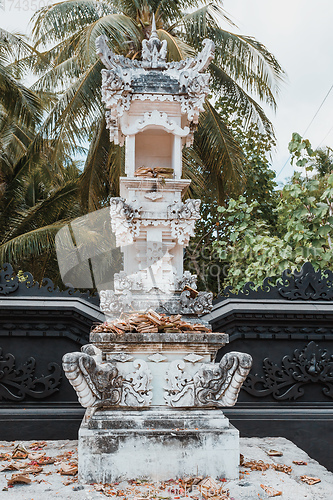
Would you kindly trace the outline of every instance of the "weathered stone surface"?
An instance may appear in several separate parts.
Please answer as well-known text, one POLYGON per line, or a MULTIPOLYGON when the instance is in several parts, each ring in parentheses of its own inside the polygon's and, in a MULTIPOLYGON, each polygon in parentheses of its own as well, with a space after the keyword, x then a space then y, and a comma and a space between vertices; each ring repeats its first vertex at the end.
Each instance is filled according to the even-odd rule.
POLYGON ((164 410, 150 411, 115 411, 110 412, 96 412, 89 422, 81 425, 79 433, 79 479, 85 482, 110 482, 135 478, 143 478, 159 480, 195 475, 218 477, 222 476, 234 480, 238 474, 239 456, 239 433, 218 410, 202 411, 164 410))

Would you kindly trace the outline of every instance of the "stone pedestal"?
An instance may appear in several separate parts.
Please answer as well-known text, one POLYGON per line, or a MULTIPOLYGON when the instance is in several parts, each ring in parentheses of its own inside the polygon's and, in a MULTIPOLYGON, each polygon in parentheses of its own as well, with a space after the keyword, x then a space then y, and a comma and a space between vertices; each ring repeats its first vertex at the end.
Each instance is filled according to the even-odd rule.
POLYGON ((239 454, 239 434, 220 410, 213 409, 207 410, 154 408, 145 410, 125 410, 97 411, 89 420, 82 422, 79 433, 79 480, 86 483, 97 482, 107 483, 136 478, 143 478, 157 481, 194 475, 221 477, 235 480, 238 476, 239 454))

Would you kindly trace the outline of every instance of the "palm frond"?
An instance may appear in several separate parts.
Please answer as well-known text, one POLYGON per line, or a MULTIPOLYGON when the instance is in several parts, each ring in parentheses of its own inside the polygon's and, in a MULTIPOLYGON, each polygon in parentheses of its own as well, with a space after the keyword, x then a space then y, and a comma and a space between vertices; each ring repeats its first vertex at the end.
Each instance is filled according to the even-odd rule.
POLYGON ((198 128, 196 133, 193 147, 197 154, 200 158, 208 176, 216 182, 218 202, 224 204, 226 193, 236 192, 240 190, 244 181, 244 174, 242 166, 242 160, 243 154, 239 145, 234 139, 228 128, 212 105, 206 100, 204 112, 200 116, 198 128))

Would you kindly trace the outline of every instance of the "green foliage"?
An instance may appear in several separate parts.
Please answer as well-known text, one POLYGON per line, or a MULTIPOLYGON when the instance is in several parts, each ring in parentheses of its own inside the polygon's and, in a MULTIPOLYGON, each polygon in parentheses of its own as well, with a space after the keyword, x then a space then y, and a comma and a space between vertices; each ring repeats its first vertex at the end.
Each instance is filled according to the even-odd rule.
POLYGON ((317 153, 313 151, 310 142, 302 139, 298 134, 293 134, 289 149, 297 165, 304 167, 305 175, 295 172, 292 178, 279 193, 280 200, 273 214, 277 224, 273 225, 263 216, 259 219, 261 205, 260 201, 248 202, 244 196, 229 201, 227 207, 218 207, 224 226, 224 238, 214 245, 222 261, 229 264, 226 284, 238 289, 248 281, 252 281, 259 286, 266 276, 279 277, 284 268, 300 268, 304 262, 311 261, 316 269, 332 268, 333 249, 331 239, 333 228, 333 173, 318 173, 309 177, 309 171, 313 170, 313 160, 317 153))
MULTIPOLYGON (((256 235, 258 227, 275 227, 276 221, 275 211, 279 202, 279 195, 276 191, 275 172, 271 170, 268 157, 274 142, 268 134, 260 130, 258 124, 252 122, 247 124, 242 109, 235 110, 230 100, 223 98, 216 103, 216 107, 224 121, 237 141, 242 151, 242 168, 243 172, 241 186, 236 189, 231 178, 227 178, 224 186, 228 209, 235 210, 234 202, 230 197, 241 192, 242 208, 235 212, 228 212, 229 222, 225 217, 221 218, 218 206, 218 202, 214 196, 214 189, 209 185, 202 197, 201 218, 197 223, 195 237, 191 238, 190 244, 185 251, 185 268, 197 274, 199 287, 219 294, 224 287, 229 263, 220 250, 228 242, 231 246, 236 235, 232 230, 234 224, 240 223, 239 231, 246 229, 256 235), (243 218, 242 209, 251 205, 251 218, 248 213, 245 221, 243 218), (252 226, 248 227, 250 221, 252 226)), ((242 264, 242 259, 240 255, 237 263, 242 264)), ((240 276, 237 270, 235 277, 240 276)), ((250 245, 247 250, 252 251, 250 245)))

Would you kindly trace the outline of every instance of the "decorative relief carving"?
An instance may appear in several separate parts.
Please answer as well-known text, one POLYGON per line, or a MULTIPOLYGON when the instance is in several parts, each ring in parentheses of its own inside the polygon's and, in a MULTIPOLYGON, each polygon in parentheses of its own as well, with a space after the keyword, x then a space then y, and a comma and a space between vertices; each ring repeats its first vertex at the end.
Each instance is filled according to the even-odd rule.
POLYGON ((152 127, 153 126, 162 128, 167 131, 171 132, 175 135, 182 137, 186 137, 190 131, 189 127, 185 127, 183 129, 175 122, 169 119, 167 113, 156 110, 144 113, 142 118, 137 119, 135 123, 130 126, 122 125, 122 133, 125 135, 134 135, 148 127, 152 127))
POLYGON ((36 360, 32 357, 28 358, 26 362, 18 367, 16 367, 16 361, 14 355, 9 353, 5 355, 0 347, 0 400, 18 401, 22 401, 28 396, 35 399, 44 399, 58 391, 61 379, 61 367, 56 363, 48 363, 49 375, 37 377, 35 376, 36 364, 36 360))
POLYGON ((305 392, 305 386, 311 384, 319 384, 323 386, 322 391, 327 397, 333 399, 333 355, 324 350, 320 349, 316 343, 312 341, 302 350, 296 349, 292 356, 284 356, 279 366, 266 357, 263 361, 263 376, 253 375, 249 375, 243 386, 243 390, 256 397, 264 397, 271 396, 276 400, 296 400, 303 396, 305 392))
POLYGON ((143 40, 142 45, 142 66, 146 69, 166 69, 167 47, 167 40, 160 41, 156 30, 155 15, 153 15, 153 19, 151 35, 149 40, 143 40))
POLYGON ((149 356, 148 355, 148 359, 153 362, 157 363, 165 361, 168 359, 167 357, 159 353, 155 353, 149 356))
POLYGON ((63 368, 66 376, 77 393, 79 401, 83 407, 87 408, 96 407, 94 408, 104 407, 123 406, 140 407, 149 406, 152 398, 152 388, 151 384, 152 376, 147 364, 144 360, 137 359, 132 362, 133 371, 124 375, 120 375, 119 371, 115 364, 110 362, 98 362, 99 354, 92 355, 87 353, 87 347, 95 350, 94 346, 85 346, 83 352, 77 352, 65 354, 63 358, 63 368))
POLYGON ((0 272, 0 295, 6 295, 12 293, 18 289, 19 285, 19 281, 18 276, 15 276, 14 273, 12 266, 9 264, 4 264, 0 272))
POLYGON ((191 236, 194 236, 195 220, 193 219, 172 219, 170 224, 172 237, 176 239, 179 245, 187 246, 189 242, 191 236))
POLYGON ((168 206, 167 211, 167 215, 170 220, 174 218, 179 219, 200 219, 200 209, 201 199, 192 200, 194 199, 189 199, 182 203, 175 203, 172 205, 168 206))
POLYGON ((115 290, 119 291, 120 292, 127 290, 135 291, 139 291, 143 289, 143 286, 142 281, 139 275, 135 274, 128 276, 126 272, 124 271, 119 272, 121 273, 115 273, 114 278, 114 284, 115 290))
POLYGON ((185 286, 187 286, 195 290, 197 289, 197 275, 195 274, 191 275, 190 271, 185 271, 182 277, 176 280, 176 290, 183 290, 185 286))
POLYGON ((302 267, 300 271, 294 270, 292 273, 289 269, 283 270, 281 278, 271 277, 266 277, 261 287, 256 287, 253 282, 247 282, 244 286, 238 293, 234 293, 230 286, 223 291, 221 298, 258 299, 272 298, 277 299, 285 298, 289 300, 316 300, 333 301, 333 273, 329 270, 321 270, 315 271, 311 263, 307 261, 302 267))
POLYGON ((231 352, 224 355, 219 364, 202 364, 198 371, 192 376, 186 373, 186 365, 183 360, 177 360, 171 363, 166 375, 166 384, 164 397, 167 405, 174 407, 193 406, 233 406, 236 402, 242 384, 248 374, 252 364, 252 359, 250 355, 236 352, 231 352))
POLYGON ((295 271, 292 273, 289 269, 282 272, 282 280, 283 286, 278 287, 280 295, 290 300, 295 300, 299 299, 308 300, 333 300, 333 274, 331 270, 321 271, 322 270, 315 271, 311 263, 307 261, 302 267, 300 272, 295 271))
POLYGON ((144 195, 144 199, 145 198, 151 201, 155 202, 155 201, 163 199, 164 196, 163 195, 161 192, 153 191, 154 192, 149 192, 144 195))
POLYGON ((193 353, 190 353, 184 357, 184 360, 190 362, 194 364, 195 363, 203 359, 203 357, 204 356, 193 353))
POLYGON ((134 208, 127 204, 124 199, 119 197, 115 197, 110 199, 110 204, 111 226, 116 236, 117 246, 125 245, 133 243, 134 239, 134 232, 136 223, 133 219, 140 215, 139 208, 134 208))
POLYGON ((119 314, 125 310, 131 307, 133 300, 133 296, 130 290, 124 290, 121 294, 117 294, 111 290, 103 290, 99 292, 100 298, 100 308, 105 314, 113 316, 114 315, 119 314))
POLYGON ((152 375, 145 360, 138 359, 133 362, 134 372, 126 376, 123 387, 122 403, 121 404, 125 406, 134 406, 145 407, 150 405, 152 398, 152 375))
POLYGON ((111 355, 107 355, 107 361, 112 362, 120 362, 124 363, 133 360, 133 356, 130 355, 126 353, 112 353, 111 355))
POLYGON ((185 290, 180 294, 180 298, 181 314, 195 314, 199 315, 211 312, 213 306, 212 302, 213 298, 213 293, 209 292, 199 292, 196 297, 191 297, 191 293, 189 290, 185 290))

